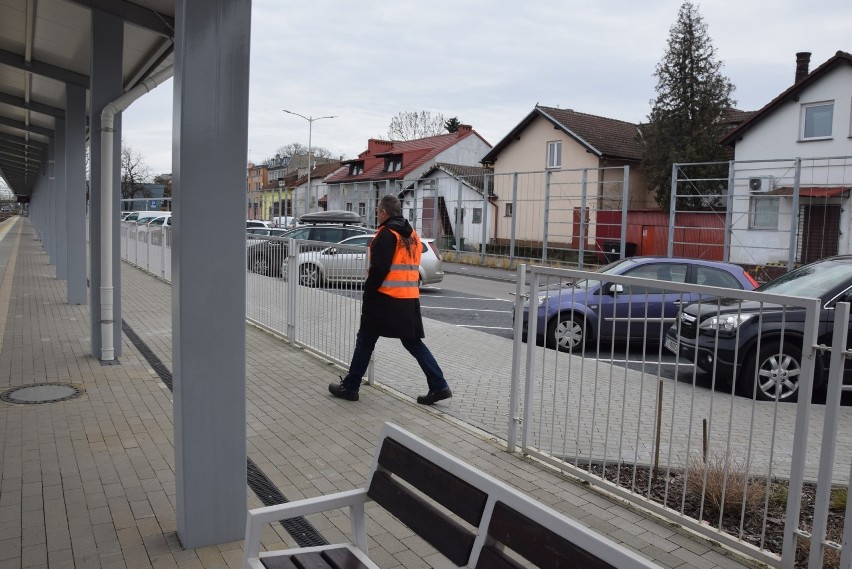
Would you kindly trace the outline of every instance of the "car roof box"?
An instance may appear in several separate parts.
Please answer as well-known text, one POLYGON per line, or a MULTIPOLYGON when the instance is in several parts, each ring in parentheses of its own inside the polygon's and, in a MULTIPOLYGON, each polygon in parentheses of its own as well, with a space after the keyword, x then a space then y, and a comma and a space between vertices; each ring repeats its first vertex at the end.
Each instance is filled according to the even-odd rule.
POLYGON ((364 219, 354 211, 334 210, 329 211, 320 211, 304 214, 299 218, 299 222, 303 224, 309 224, 332 223, 360 225, 364 225, 364 219))

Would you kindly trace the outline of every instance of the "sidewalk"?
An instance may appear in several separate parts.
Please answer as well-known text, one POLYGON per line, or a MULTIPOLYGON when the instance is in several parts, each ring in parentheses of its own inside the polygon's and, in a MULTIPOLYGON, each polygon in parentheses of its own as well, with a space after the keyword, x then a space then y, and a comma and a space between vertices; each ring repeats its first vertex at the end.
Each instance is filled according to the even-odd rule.
MULTIPOLYGON (((145 356, 125 336, 119 365, 103 366, 89 355, 89 307, 65 304, 65 291, 26 218, 20 220, 0 241, 0 324, 5 318, 0 365, 0 389, 51 381, 75 384, 84 394, 66 401, 36 405, 0 403, 0 450, 3 462, 0 483, 0 569, 16 567, 240 567, 241 541, 191 550, 182 549, 175 532, 171 394, 145 356)), ((338 369, 251 326, 247 327, 247 431, 249 456, 289 501, 355 487, 363 483, 381 423, 394 422, 666 567, 734 568, 747 566, 707 541, 650 518, 534 462, 505 452, 501 442, 440 411, 416 405, 410 396, 365 386, 363 399, 356 403, 332 399, 325 388, 339 373, 338 369)), ((166 366, 171 367, 171 305, 169 285, 123 263, 123 313, 126 324, 166 366)), ((446 560, 401 525, 375 510, 368 523, 372 556, 384 567, 448 567, 446 560)), ((342 540, 349 520, 342 513, 308 519, 327 541, 342 540)), ((296 543, 280 526, 270 526, 263 539, 264 546, 296 543)), ((250 508, 261 504, 255 495, 247 489, 250 508)))

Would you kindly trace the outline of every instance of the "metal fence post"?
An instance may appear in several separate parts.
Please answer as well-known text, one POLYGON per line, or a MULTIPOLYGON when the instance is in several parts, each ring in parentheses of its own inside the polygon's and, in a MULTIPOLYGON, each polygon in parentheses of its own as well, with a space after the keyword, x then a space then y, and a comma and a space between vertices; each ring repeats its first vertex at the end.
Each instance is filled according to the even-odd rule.
MULTIPOLYGON (((846 352, 850 306, 849 302, 838 302, 835 307, 835 317, 831 344, 832 348, 827 389, 817 486, 810 543, 809 569, 817 569, 822 567, 828 511, 831 494, 833 464, 835 456, 840 408, 843 386, 844 367, 846 360, 846 352)), ((852 547, 852 544, 843 544, 847 547, 852 547)))
POLYGON ((462 249, 462 245, 461 241, 464 234, 464 217, 462 207, 462 199, 463 183, 462 179, 458 179, 457 198, 457 202, 455 218, 455 226, 454 230, 456 247, 456 251, 460 253, 462 249))
POLYGON ((542 243, 542 262, 546 262, 548 255, 548 242, 549 222, 550 200, 550 189, 552 172, 548 170, 545 174, 544 213, 542 243))
POLYGON ((821 302, 817 299, 802 299, 807 302, 805 310, 805 324, 802 342, 802 360, 797 408, 796 413, 787 504, 785 519, 791 521, 785 525, 782 552, 781 566, 790 569, 794 566, 796 545, 798 534, 798 520, 800 520, 802 488, 804 480, 804 471, 807 461, 808 431, 809 427, 816 354, 817 330, 821 302))
POLYGON ((521 417, 517 414, 518 408, 520 377, 520 369, 522 345, 523 323, 523 314, 526 274, 526 264, 520 264, 517 271, 516 282, 516 295, 514 305, 514 328, 513 345, 508 418, 508 424, 507 451, 511 453, 515 451, 517 436, 517 428, 521 421, 521 417))
MULTIPOLYGON (((529 306, 527 332, 526 369, 524 387, 524 406, 521 426, 522 430, 521 447, 522 453, 528 447, 530 432, 532 425, 532 406, 533 390, 535 382, 535 354, 537 342, 538 298, 540 283, 540 275, 533 267, 532 280, 529 287, 529 306)), ((546 344, 546 337, 543 342, 546 344)))
POLYGON ((728 172, 727 193, 725 223, 725 228, 723 236, 723 262, 730 262, 730 246, 732 231, 732 225, 734 201, 734 188, 735 178, 734 173, 735 167, 735 163, 732 159, 729 163, 728 172))
POLYGON ((489 177, 487 174, 483 174, 483 191, 482 212, 480 219, 482 227, 481 236, 481 245, 480 264, 484 265, 487 253, 488 231, 489 181, 489 177))
POLYGON ((517 172, 513 174, 512 205, 512 215, 510 221, 510 247, 509 256, 510 262, 514 262, 516 243, 516 217, 518 186, 518 174, 517 172))
POLYGON ((628 221, 629 191, 629 166, 625 165, 623 168, 623 182, 622 197, 621 220, 620 258, 623 259, 626 255, 626 241, 628 221))
POLYGON ((670 212, 669 223, 669 229, 667 251, 667 256, 671 258, 673 255, 673 249, 675 234, 676 201, 677 197, 677 178, 678 164, 674 162, 672 165, 669 208, 670 212))
MULTIPOLYGON (((584 254, 586 235, 587 230, 586 223, 587 200, 588 182, 588 169, 584 168, 582 172, 581 200, 580 215, 580 226, 578 252, 578 268, 582 269, 584 265, 584 254)), ((601 170, 598 170, 598 176, 602 174, 601 170)))
POLYGON ((297 340, 297 323, 298 283, 297 250, 298 246, 295 239, 289 238, 287 241, 288 260, 287 267, 287 285, 286 306, 285 308, 287 337, 291 343, 296 344, 297 340))
POLYGON ((799 211, 801 175, 801 158, 797 158, 795 162, 795 168, 793 196, 791 211, 789 248, 788 255, 788 263, 787 270, 790 271, 794 269, 797 246, 799 211))

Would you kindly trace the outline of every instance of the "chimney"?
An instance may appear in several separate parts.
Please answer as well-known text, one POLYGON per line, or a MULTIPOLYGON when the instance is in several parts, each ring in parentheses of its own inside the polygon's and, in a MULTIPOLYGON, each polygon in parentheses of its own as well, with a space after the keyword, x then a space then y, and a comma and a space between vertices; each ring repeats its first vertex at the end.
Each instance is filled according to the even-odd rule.
POLYGON ((811 52, 798 52, 796 55, 796 67, 794 84, 799 82, 809 75, 809 67, 811 52))
POLYGON ((468 124, 460 124, 458 128, 458 132, 468 132, 472 130, 472 126, 468 124))

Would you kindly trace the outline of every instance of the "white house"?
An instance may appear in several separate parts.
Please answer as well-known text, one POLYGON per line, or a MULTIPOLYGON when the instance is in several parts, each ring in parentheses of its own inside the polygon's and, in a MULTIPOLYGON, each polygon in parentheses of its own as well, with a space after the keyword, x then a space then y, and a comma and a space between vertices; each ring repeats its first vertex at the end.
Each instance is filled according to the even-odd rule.
MULTIPOLYGON (((406 141, 396 141, 369 139, 367 149, 356 158, 341 163, 346 167, 326 178, 328 209, 340 209, 356 211, 367 218, 370 223, 375 223, 375 204, 383 194, 400 195, 438 162, 461 165, 478 166, 481 159, 491 148, 490 144, 468 125, 461 125, 457 132, 406 141)), ((445 235, 453 233, 448 226, 440 232, 445 235)))
POLYGON ((852 210, 850 200, 852 185, 852 55, 839 50, 835 55, 809 73, 810 53, 798 53, 794 84, 728 134, 723 142, 734 147, 735 163, 729 208, 731 216, 731 262, 747 264, 786 263, 806 263, 830 255, 852 253, 852 210))
POLYGON ((468 249, 478 249, 481 243, 490 243, 494 237, 498 210, 493 189, 493 169, 486 167, 442 163, 438 162, 424 172, 417 182, 406 187, 403 192, 403 213, 418 230, 423 237, 431 237, 444 240, 443 246, 449 248, 458 243, 468 249))

